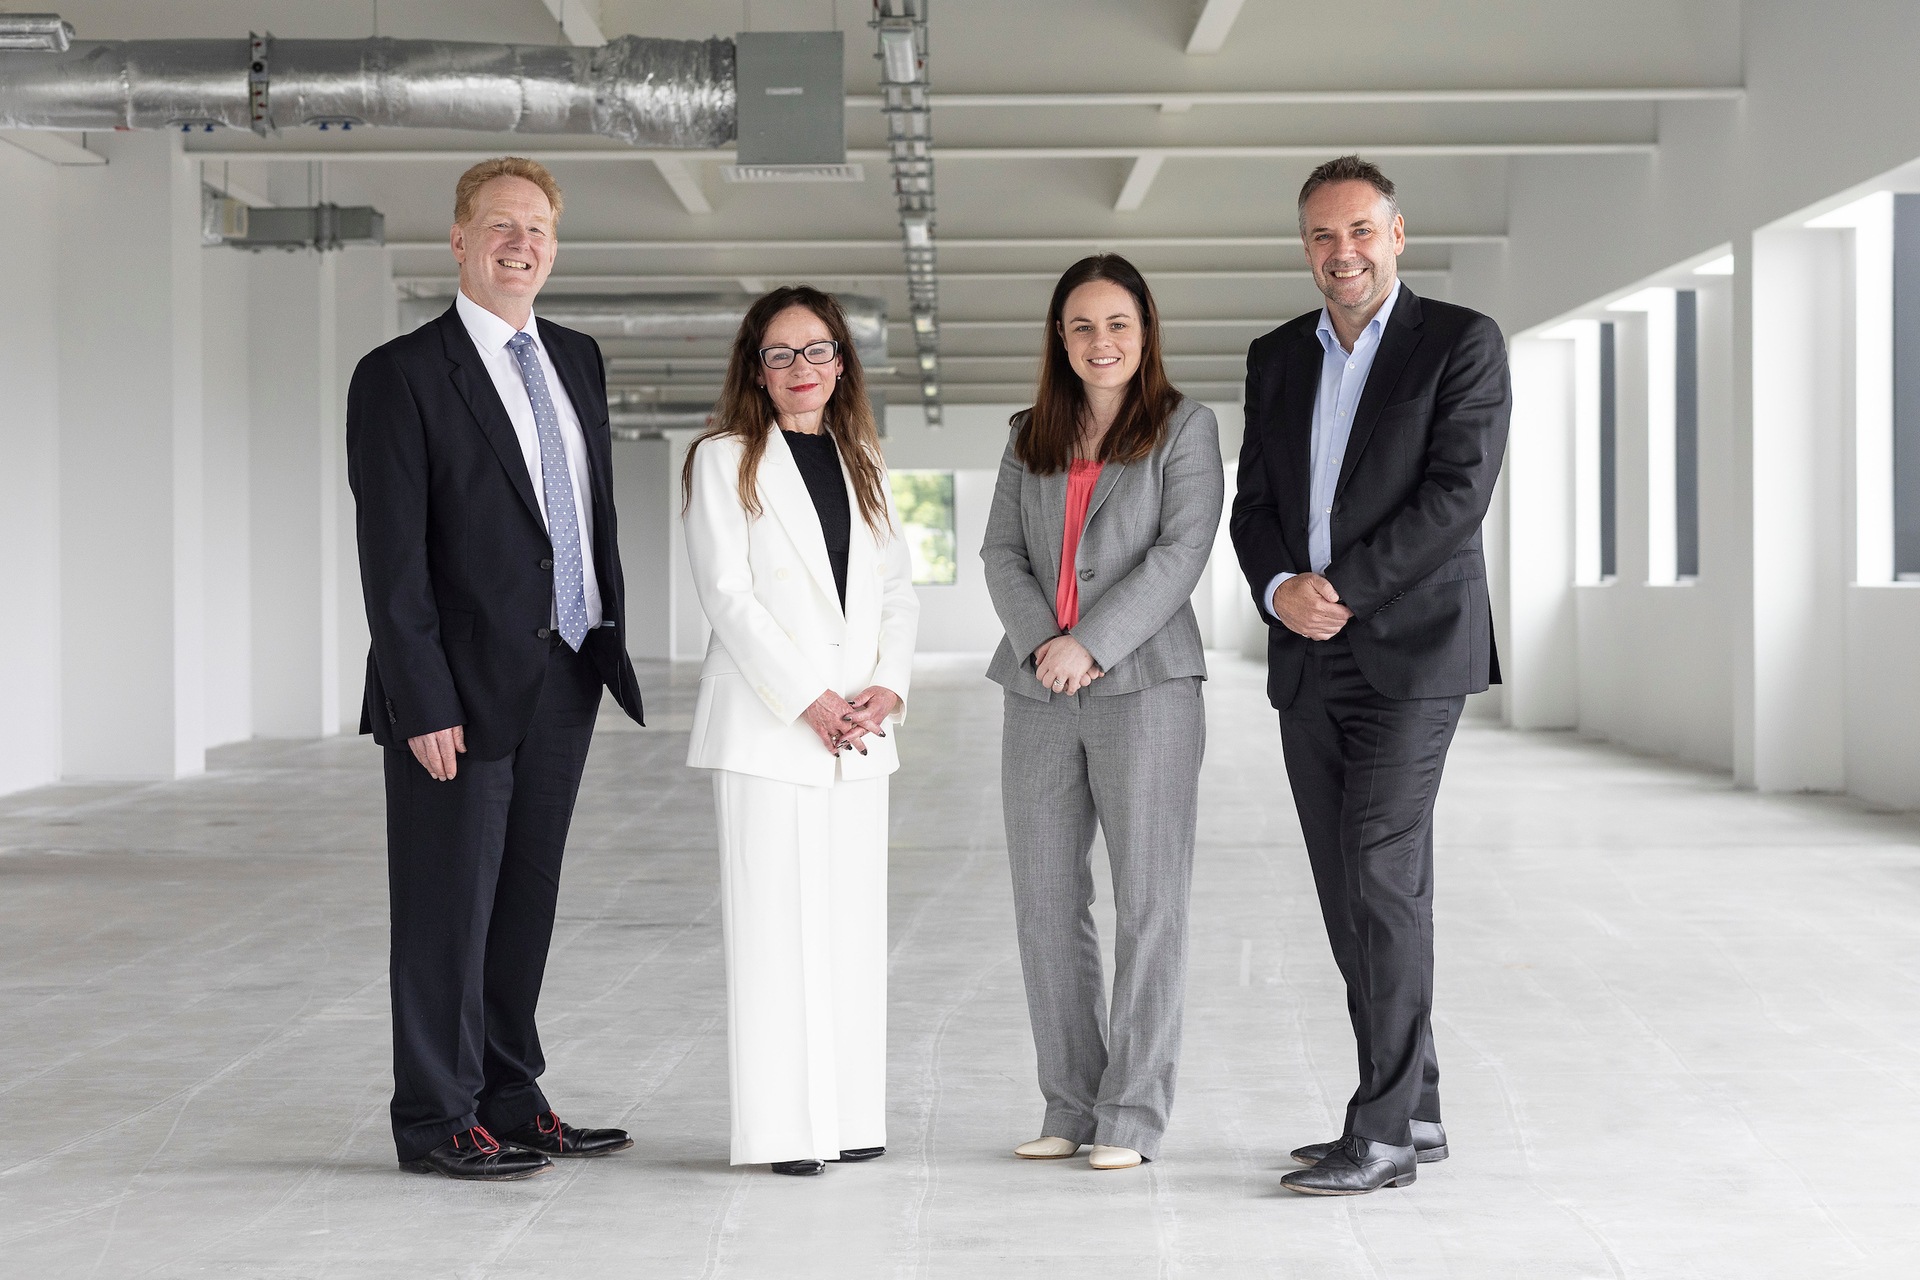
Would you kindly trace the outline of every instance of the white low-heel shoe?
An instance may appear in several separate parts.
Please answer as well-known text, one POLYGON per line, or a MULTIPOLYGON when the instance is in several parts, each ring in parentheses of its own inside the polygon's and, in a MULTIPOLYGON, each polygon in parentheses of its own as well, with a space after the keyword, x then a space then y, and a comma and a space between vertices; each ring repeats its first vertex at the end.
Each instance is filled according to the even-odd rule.
POLYGON ((1014 1148, 1014 1154, 1023 1159, 1046 1160, 1067 1158, 1076 1154, 1080 1147, 1079 1143, 1056 1137, 1045 1136, 1022 1144, 1014 1148))
POLYGON ((1092 1168, 1099 1170, 1117 1170, 1135 1167, 1143 1163, 1143 1157, 1136 1150, 1115 1146, 1095 1145, 1090 1153, 1089 1162, 1092 1168))

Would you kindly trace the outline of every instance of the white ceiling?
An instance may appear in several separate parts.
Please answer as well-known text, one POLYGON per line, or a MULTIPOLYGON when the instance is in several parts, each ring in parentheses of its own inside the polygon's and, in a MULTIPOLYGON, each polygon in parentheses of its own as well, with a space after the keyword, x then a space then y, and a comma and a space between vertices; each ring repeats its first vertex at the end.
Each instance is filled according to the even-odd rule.
MULTIPOLYGON (((1218 55, 1186 54, 1200 8, 1196 0, 930 0, 945 395, 950 402, 1021 400, 1030 375, 1051 279, 1073 259, 1100 246, 1127 252, 1148 274, 1163 307, 1175 379, 1203 396, 1230 399, 1249 339, 1318 302, 1292 237, 1294 192, 1312 165, 1344 148, 1432 147, 1440 154, 1376 154, 1399 185, 1414 244, 1403 263, 1415 288, 1445 295, 1454 247, 1418 237, 1504 234, 1508 167, 1530 161, 1497 149, 1657 144, 1660 106, 1654 101, 1379 102, 1199 105, 1175 114, 1151 105, 968 105, 945 95, 1374 90, 1684 89, 1741 84, 1739 0, 1387 0, 1340 10, 1299 0, 1245 0, 1218 55), (1136 210, 1115 210, 1140 148, 1166 157, 1136 210), (1183 155, 1188 148, 1242 148, 1229 154, 1183 155), (1246 150, 1295 146, 1298 154, 1247 154, 1246 150), (1496 154, 1450 154, 1460 147, 1496 148, 1496 154), (1094 147, 1122 154, 1061 157, 1094 147), (1006 239, 1056 242, 1008 248, 1006 239)), ((721 155, 686 162, 711 212, 689 212, 651 161, 626 156, 552 161, 569 198, 555 287, 625 292, 739 290, 741 281, 805 280, 888 297, 892 315, 906 312, 895 209, 884 160, 868 157, 864 184, 742 187, 720 181, 721 155)), ((328 198, 380 207, 396 250, 396 273, 426 291, 452 276, 444 244, 452 183, 468 154, 617 149, 596 139, 390 132, 280 137, 274 149, 424 148, 460 155, 395 163, 336 160, 324 170, 328 198)), ((232 36, 262 28, 284 38, 370 35, 376 0, 74 0, 60 8, 85 39, 232 36)), ((845 0, 573 0, 607 33, 689 38, 756 30, 845 30, 849 94, 877 93, 869 3, 845 0)), ((563 38, 545 0, 377 0, 381 35, 555 43, 563 38)), ((878 111, 850 104, 847 141, 857 157, 884 144, 878 111)), ((663 382, 652 364, 620 365, 623 381, 663 382)), ((192 144, 239 151, 255 141, 232 133, 192 144)), ((608 343, 610 356, 668 355, 639 343, 608 343)), ((668 380, 689 395, 713 383, 709 373, 668 380)), ((261 165, 239 164, 232 176, 262 186, 261 165)), ((903 360, 895 400, 916 399, 903 360)), ((718 354, 697 344, 672 354, 718 354)))

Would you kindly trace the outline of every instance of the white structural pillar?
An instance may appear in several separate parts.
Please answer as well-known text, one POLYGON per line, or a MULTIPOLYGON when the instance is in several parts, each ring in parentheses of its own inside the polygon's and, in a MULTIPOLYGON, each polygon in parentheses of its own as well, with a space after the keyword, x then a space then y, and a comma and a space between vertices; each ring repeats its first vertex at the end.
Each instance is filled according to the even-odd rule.
POLYGON ((337 399, 335 255, 304 251, 261 254, 252 261, 251 334, 251 557, 254 733, 261 737, 308 738, 337 733, 340 718, 338 489, 342 443, 337 399))
POLYGON ((1577 361, 1597 343, 1597 324, 1582 320, 1540 337, 1516 339, 1509 352, 1515 402, 1504 475, 1506 496, 1507 600, 1501 659, 1507 694, 1507 723, 1521 729, 1574 728, 1578 723, 1578 647, 1573 586, 1575 578, 1575 465, 1577 361))
POLYGON ((6 387, 6 404, 0 414, 0 543, 8 552, 0 561, 0 734, 0 794, 56 781, 60 774, 61 716, 58 361, 55 330, 57 267, 50 250, 58 239, 56 167, 15 147, 0 146, 0 188, 5 190, 14 237, 21 247, 8 274, 7 306, 0 307, 0 386, 6 387))
POLYGON ((1846 561, 1843 473, 1849 371, 1847 357, 1848 266, 1845 239, 1838 231, 1779 228, 1754 232, 1748 333, 1751 346, 1750 508, 1744 513, 1751 532, 1751 611, 1740 629, 1735 693, 1736 779, 1762 790, 1843 790, 1844 592, 1846 561))
POLYGON ((172 778, 204 770, 202 476, 200 187, 196 167, 182 155, 178 134, 94 134, 92 142, 109 160, 105 166, 64 168, 59 172, 59 306, 61 601, 63 772, 66 776, 172 778))

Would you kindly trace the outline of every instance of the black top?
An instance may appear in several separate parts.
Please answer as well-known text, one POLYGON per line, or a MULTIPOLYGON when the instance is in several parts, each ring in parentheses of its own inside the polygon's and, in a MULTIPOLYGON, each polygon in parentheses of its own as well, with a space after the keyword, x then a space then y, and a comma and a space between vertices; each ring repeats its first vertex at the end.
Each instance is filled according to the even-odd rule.
POLYGON ((804 479, 819 519, 843 611, 845 607, 851 522, 848 491, 832 436, 823 431, 817 435, 781 430, 804 479))

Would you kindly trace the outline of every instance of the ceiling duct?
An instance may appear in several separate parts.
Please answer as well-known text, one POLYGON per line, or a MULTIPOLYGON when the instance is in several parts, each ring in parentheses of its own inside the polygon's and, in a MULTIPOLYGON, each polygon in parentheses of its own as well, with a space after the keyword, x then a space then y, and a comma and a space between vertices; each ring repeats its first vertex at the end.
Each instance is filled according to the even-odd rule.
POLYGON ((707 426, 714 406, 708 401, 662 402, 649 397, 644 398, 629 392, 611 391, 609 395, 611 431, 615 439, 630 440, 656 438, 671 430, 701 430, 707 426))
MULTIPOLYGON (((372 38, 355 40, 243 39, 76 41, 58 49, 64 23, 51 35, 41 30, 55 17, 41 15, 33 32, 46 42, 38 52, 0 46, 0 128, 83 130, 246 128, 262 135, 302 126, 439 128, 503 133, 597 135, 636 145, 704 149, 726 144, 735 134, 734 45, 729 39, 671 40, 625 36, 595 48, 490 44, 372 38)), ((0 20, 0 43, 12 28, 0 20)))
POLYGON ((306 207, 253 207, 208 188, 203 188, 203 244, 261 251, 268 249, 333 251, 348 245, 384 245, 384 216, 375 209, 363 206, 345 207, 329 203, 306 207))

